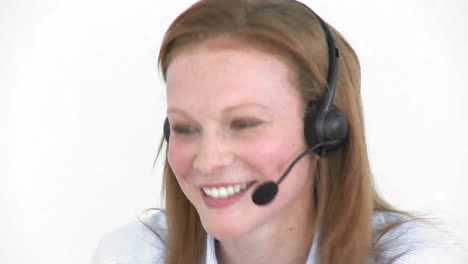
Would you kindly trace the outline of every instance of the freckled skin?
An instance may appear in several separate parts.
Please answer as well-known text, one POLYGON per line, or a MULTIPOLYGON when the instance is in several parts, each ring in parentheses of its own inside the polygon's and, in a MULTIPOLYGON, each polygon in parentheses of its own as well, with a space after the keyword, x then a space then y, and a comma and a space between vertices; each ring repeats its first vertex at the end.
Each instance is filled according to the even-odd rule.
POLYGON ((281 234, 280 229, 291 233, 298 221, 303 220, 309 215, 312 205, 313 173, 316 157, 312 155, 299 161, 290 174, 282 183, 274 201, 266 206, 259 207, 251 201, 252 188, 237 202, 227 207, 217 209, 209 208, 204 204, 200 190, 201 185, 221 183, 239 183, 253 181, 277 180, 294 158, 306 148, 303 132, 302 107, 300 95, 290 82, 289 68, 279 59, 266 53, 222 45, 223 40, 212 40, 180 51, 169 66, 167 76, 167 90, 168 116, 172 126, 179 125, 192 128, 194 132, 188 135, 171 131, 171 139, 169 143, 168 160, 182 190, 198 211, 203 225, 208 233, 221 241, 233 241, 260 234, 281 234), (232 124, 239 119, 253 119, 260 124, 255 126, 239 129, 232 124))

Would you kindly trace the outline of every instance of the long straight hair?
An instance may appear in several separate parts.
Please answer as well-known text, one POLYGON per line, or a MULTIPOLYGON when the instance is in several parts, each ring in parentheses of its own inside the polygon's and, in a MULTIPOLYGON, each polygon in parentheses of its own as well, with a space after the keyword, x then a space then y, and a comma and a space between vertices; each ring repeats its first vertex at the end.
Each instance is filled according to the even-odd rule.
MULTIPOLYGON (((304 104, 319 100, 325 92, 328 63, 328 50, 323 30, 314 14, 301 3, 291 0, 204 0, 196 3, 178 17, 170 26, 165 35, 159 54, 159 64, 164 80, 170 63, 180 50, 218 36, 227 36, 236 41, 269 53, 277 57, 289 66, 293 75, 292 83, 301 94, 304 104)), ((339 32, 329 26, 334 35, 340 51, 339 65, 340 69, 334 105, 344 113, 349 123, 349 134, 345 145, 333 155, 325 159, 320 159, 314 177, 316 185, 314 208, 320 227, 318 253, 323 264, 353 264, 364 263, 372 250, 372 218, 375 210, 397 212, 381 199, 373 186, 366 146, 360 90, 360 66, 356 53, 339 32)), ((166 263, 173 264, 200 263, 204 254, 206 234, 195 208, 185 196, 179 186, 174 174, 165 158, 163 182, 163 190, 168 226, 168 235, 166 255, 166 263)), ((162 140, 160 150, 164 147, 162 140)))

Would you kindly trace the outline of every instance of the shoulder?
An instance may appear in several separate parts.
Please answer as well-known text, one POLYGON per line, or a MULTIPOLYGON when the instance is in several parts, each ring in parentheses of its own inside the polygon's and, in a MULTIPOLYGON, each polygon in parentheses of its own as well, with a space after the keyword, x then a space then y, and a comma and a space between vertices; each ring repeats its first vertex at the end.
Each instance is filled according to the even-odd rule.
POLYGON ((379 212, 374 215, 373 230, 373 251, 370 258, 370 263, 386 263, 388 262, 397 264, 426 263, 465 263, 466 260, 460 244, 446 231, 442 230, 442 226, 437 224, 431 223, 427 220, 419 219, 413 219, 402 214, 386 212, 379 212))
POLYGON ((163 263, 167 233, 167 225, 165 213, 160 210, 151 210, 141 215, 139 219, 120 228, 103 236, 94 253, 91 262, 93 264, 100 264, 123 263, 133 264, 148 263, 163 263))

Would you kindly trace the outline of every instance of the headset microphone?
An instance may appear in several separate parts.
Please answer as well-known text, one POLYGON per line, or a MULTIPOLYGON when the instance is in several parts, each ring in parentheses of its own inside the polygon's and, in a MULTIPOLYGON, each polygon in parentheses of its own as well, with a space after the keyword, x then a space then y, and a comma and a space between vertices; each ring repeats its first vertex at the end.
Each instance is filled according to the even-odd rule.
POLYGON ((330 144, 335 144, 335 142, 325 142, 323 143, 319 143, 314 146, 307 149, 294 159, 295 160, 291 163, 283 174, 276 182, 272 181, 268 181, 258 186, 252 195, 252 201, 257 205, 265 205, 271 202, 275 197, 278 191, 278 186, 284 179, 289 173, 294 166, 300 159, 309 154, 315 151, 320 147, 330 144))

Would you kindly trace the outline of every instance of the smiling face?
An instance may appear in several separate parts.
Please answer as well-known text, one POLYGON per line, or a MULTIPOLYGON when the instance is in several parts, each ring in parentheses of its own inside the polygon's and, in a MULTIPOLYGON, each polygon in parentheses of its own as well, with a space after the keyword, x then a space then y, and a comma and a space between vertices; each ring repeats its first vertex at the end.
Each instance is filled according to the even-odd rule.
POLYGON ((287 178, 281 183, 278 194, 270 204, 259 207, 251 201, 252 192, 258 184, 268 180, 276 181, 296 156, 307 148, 303 133, 303 105, 298 91, 292 86, 290 69, 282 60, 265 52, 219 38, 206 41, 179 51, 170 64, 167 73, 167 92, 168 116, 171 126, 171 132, 168 151, 168 161, 183 192, 196 209, 206 232, 220 240, 234 239, 253 233, 257 230, 268 230, 293 223, 298 214, 305 214, 312 210, 314 157, 310 156, 298 162, 287 178))

